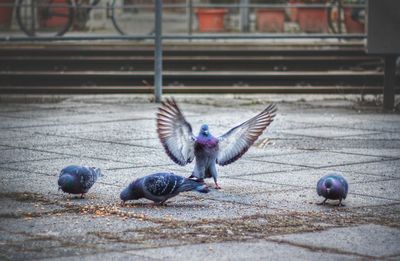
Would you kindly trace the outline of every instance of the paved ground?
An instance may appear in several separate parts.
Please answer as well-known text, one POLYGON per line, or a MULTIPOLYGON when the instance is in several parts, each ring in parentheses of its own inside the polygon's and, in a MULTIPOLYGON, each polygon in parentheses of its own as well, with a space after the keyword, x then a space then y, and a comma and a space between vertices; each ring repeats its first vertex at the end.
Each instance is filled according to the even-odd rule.
POLYGON ((187 176, 192 168, 175 165, 164 153, 155 133, 155 114, 157 105, 149 102, 149 96, 103 96, 36 97, 0 96, 0 174, 0 259, 26 260, 31 259, 46 259, 77 260, 83 257, 88 260, 119 258, 150 260, 166 259, 203 260, 271 260, 368 259, 380 258, 400 260, 400 250, 400 117, 398 113, 382 114, 377 107, 359 105, 352 96, 247 96, 176 96, 186 116, 196 131, 204 121, 210 124, 212 133, 219 135, 258 112, 270 101, 276 102, 279 109, 278 115, 269 129, 241 160, 229 166, 218 168, 222 189, 205 195, 192 193, 182 194, 168 202, 167 206, 158 206, 144 199, 120 208, 118 199, 120 191, 135 178, 158 171, 171 171, 187 176), (85 164, 103 168, 104 175, 83 200, 56 191, 58 172, 68 164, 85 164), (350 192, 343 207, 315 205, 321 201, 315 191, 316 182, 323 175, 330 172, 339 172, 346 177, 350 185, 350 192))

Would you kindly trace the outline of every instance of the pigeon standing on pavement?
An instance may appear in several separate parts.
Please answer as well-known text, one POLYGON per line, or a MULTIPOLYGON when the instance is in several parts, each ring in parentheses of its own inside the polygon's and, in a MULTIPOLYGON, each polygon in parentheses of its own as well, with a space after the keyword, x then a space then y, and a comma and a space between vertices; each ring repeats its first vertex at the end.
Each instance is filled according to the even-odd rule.
POLYGON ((101 171, 99 168, 83 166, 70 165, 61 170, 58 181, 59 188, 64 192, 72 194, 81 194, 81 198, 83 198, 84 194, 88 192, 89 189, 93 186, 97 179, 97 178, 101 176, 101 171))
POLYGON ((183 177, 176 175, 172 173, 157 173, 140 178, 133 182, 126 188, 121 192, 120 197, 123 206, 126 200, 136 200, 141 198, 145 198, 153 201, 157 203, 163 204, 167 200, 177 195, 181 192, 190 191, 196 191, 202 193, 208 193, 209 190, 205 184, 183 177))
POLYGON ((334 174, 328 174, 320 179, 317 184, 317 192, 319 196, 322 196, 326 199, 322 202, 317 204, 324 205, 325 203, 328 199, 335 200, 339 200, 339 202, 338 206, 345 206, 342 204, 342 200, 346 198, 348 191, 348 184, 346 180, 345 180, 343 176, 334 174))
POLYGON ((209 178, 213 177, 216 189, 220 188, 217 181, 217 175, 216 164, 223 166, 234 162, 240 158, 250 147, 270 124, 275 117, 276 109, 274 105, 270 105, 261 112, 252 118, 233 128, 220 137, 214 137, 210 132, 207 124, 203 124, 200 129, 198 136, 193 135, 191 126, 186 120, 174 99, 167 99, 158 110, 157 119, 157 130, 159 138, 168 156, 176 163, 183 166, 191 162, 196 159, 194 169, 190 178, 195 178, 202 183, 204 178, 209 178))

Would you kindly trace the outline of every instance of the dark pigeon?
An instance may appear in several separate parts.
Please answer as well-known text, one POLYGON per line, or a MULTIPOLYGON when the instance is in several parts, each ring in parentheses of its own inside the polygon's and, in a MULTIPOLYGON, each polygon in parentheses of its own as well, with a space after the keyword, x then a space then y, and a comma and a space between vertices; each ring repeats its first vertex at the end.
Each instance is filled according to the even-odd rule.
POLYGON ((181 192, 190 191, 196 191, 202 193, 208 193, 209 190, 205 184, 183 177, 176 175, 172 173, 157 173, 155 174, 149 175, 138 179, 130 184, 130 185, 121 192, 120 197, 123 202, 121 203, 123 204, 128 200, 136 200, 141 198, 145 198, 161 204, 167 200, 177 195, 181 192))
POLYGON ((81 194, 81 198, 83 198, 84 194, 88 192, 88 191, 94 184, 99 176, 101 176, 101 170, 98 168, 92 167, 71 165, 61 170, 58 181, 59 188, 64 192, 72 194, 81 194))
POLYGON ((339 200, 339 202, 338 206, 345 206, 342 204, 342 200, 346 198, 348 191, 348 184, 346 180, 345 180, 343 176, 335 174, 328 174, 320 179, 317 184, 317 192, 319 196, 322 196, 326 199, 322 202, 318 204, 320 204, 324 205, 325 203, 328 199, 335 200, 339 200))
POLYGON ((252 118, 233 128, 220 137, 214 137, 210 132, 207 124, 201 126, 198 136, 193 135, 191 126, 186 120, 174 99, 167 99, 159 109, 157 116, 157 130, 159 138, 168 156, 176 163, 183 166, 191 162, 196 159, 195 166, 191 178, 196 178, 200 183, 205 178, 213 178, 217 189, 221 188, 217 182, 217 176, 216 163, 222 166, 232 163, 239 159, 250 147, 270 124, 274 120, 276 109, 274 105, 270 105, 261 112, 252 118))

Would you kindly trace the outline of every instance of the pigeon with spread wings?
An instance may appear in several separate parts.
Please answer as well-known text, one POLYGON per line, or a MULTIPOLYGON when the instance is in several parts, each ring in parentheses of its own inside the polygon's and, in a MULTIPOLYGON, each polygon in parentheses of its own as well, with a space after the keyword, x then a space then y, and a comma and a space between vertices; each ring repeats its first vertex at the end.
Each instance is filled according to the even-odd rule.
POLYGON ((274 105, 270 105, 261 112, 252 118, 233 128, 220 137, 214 137, 209 130, 208 125, 204 124, 201 127, 197 137, 192 132, 192 127, 186 120, 174 99, 167 99, 158 110, 157 117, 157 130, 159 138, 168 156, 176 163, 183 166, 191 162, 195 159, 195 166, 191 177, 201 181, 205 178, 213 178, 217 189, 220 188, 217 181, 217 177, 216 164, 223 166, 234 162, 240 158, 250 147, 270 124, 275 117, 276 109, 274 105))

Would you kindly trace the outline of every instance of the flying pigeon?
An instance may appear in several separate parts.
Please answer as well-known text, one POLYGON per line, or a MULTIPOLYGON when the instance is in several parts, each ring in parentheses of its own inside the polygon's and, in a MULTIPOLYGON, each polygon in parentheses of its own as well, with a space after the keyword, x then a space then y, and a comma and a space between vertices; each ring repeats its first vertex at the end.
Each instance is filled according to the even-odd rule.
POLYGON ((222 166, 232 163, 239 159, 250 147, 270 124, 274 120, 276 109, 274 105, 270 105, 261 112, 252 118, 233 128, 220 137, 215 137, 211 134, 207 124, 203 124, 200 129, 198 136, 193 135, 191 126, 186 120, 174 99, 167 99, 158 110, 157 117, 157 128, 158 136, 168 156, 176 163, 183 166, 191 162, 195 159, 195 166, 190 178, 196 179, 202 183, 204 179, 213 177, 216 189, 221 189, 217 182, 217 176, 216 163, 222 166))
POLYGON ((126 188, 121 192, 120 197, 123 206, 126 200, 136 200, 142 198, 146 198, 153 201, 157 203, 163 204, 168 199, 177 195, 181 192, 190 191, 196 191, 202 193, 208 193, 209 191, 208 187, 204 184, 187 178, 176 175, 172 173, 157 173, 140 178, 133 182, 126 188))
POLYGON ((93 185, 96 181, 98 177, 102 175, 99 168, 83 166, 70 165, 61 170, 58 181, 59 188, 64 192, 74 194, 81 194, 81 198, 83 198, 84 194, 88 192, 88 191, 93 185))
POLYGON ((334 174, 328 174, 320 179, 317 184, 317 192, 319 196, 322 196, 326 199, 322 202, 317 204, 322 205, 324 205, 327 200, 330 199, 335 200, 339 200, 339 202, 338 206, 345 206, 342 204, 342 200, 346 198, 348 191, 348 184, 346 180, 345 180, 343 176, 334 174))

